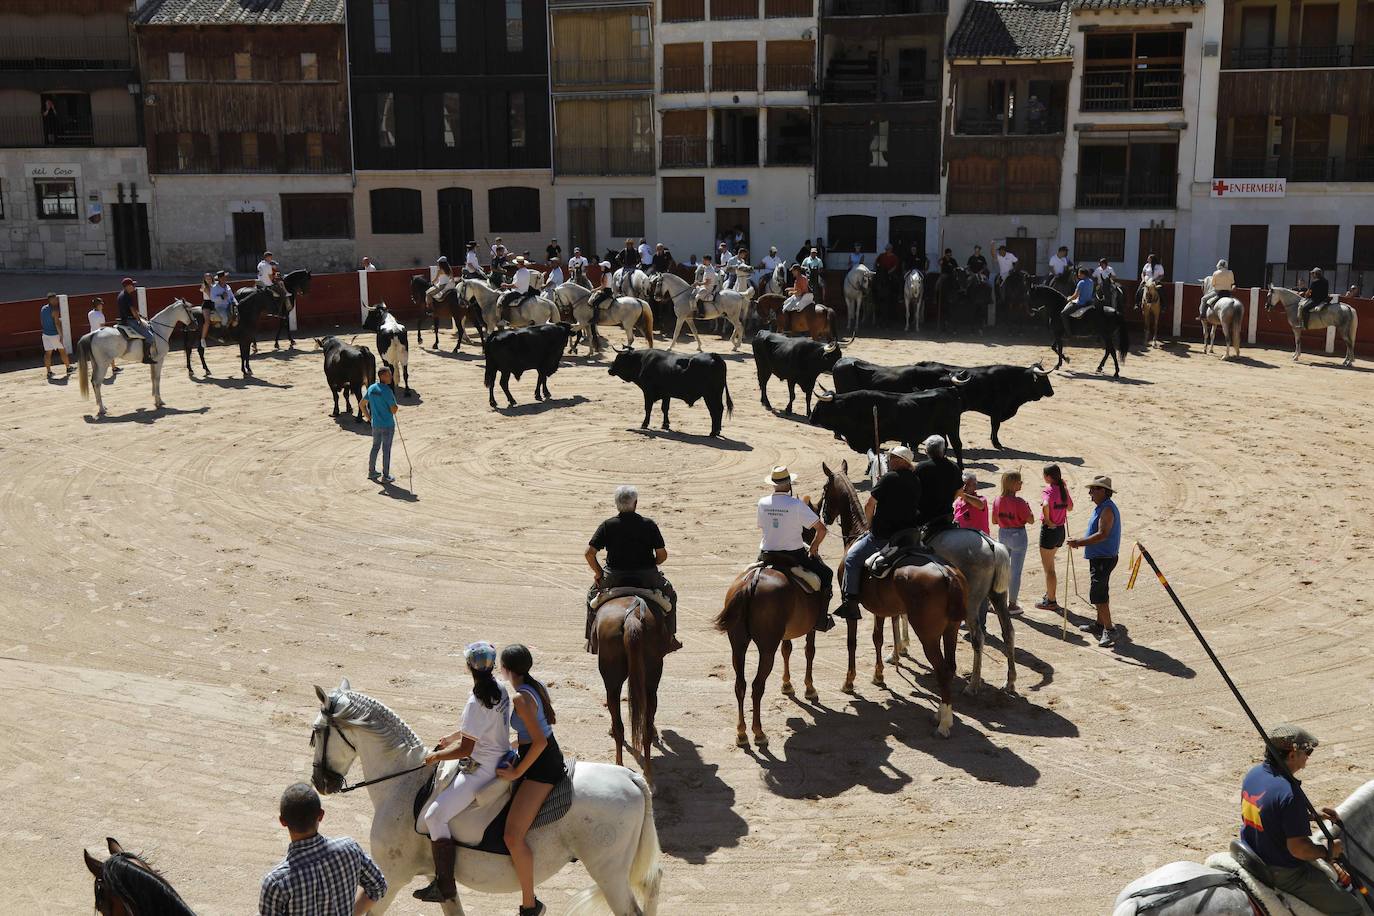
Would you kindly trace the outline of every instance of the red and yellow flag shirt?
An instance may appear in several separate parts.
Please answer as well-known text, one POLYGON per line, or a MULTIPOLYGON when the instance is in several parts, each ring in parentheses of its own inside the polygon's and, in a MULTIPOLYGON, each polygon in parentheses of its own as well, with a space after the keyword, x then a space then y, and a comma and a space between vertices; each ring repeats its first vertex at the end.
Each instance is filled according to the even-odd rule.
POLYGON ((1241 796, 1241 821, 1240 838, 1268 865, 1286 868, 1298 867, 1303 863, 1289 852, 1286 841, 1291 837, 1306 837, 1310 831, 1308 815, 1294 789, 1294 785, 1267 762, 1252 767, 1243 780, 1241 796))

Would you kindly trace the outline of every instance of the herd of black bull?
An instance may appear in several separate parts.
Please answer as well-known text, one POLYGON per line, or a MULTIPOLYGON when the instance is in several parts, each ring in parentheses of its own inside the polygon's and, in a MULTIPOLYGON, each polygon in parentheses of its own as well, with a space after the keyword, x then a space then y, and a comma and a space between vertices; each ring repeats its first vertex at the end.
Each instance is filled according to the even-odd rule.
MULTIPOLYGON (((811 424, 827 429, 861 455, 884 441, 898 441, 913 447, 933 433, 948 438, 962 467, 961 415, 968 410, 990 417, 992 445, 1000 449, 999 426, 1014 416, 1022 405, 1054 395, 1048 372, 1038 366, 991 365, 967 368, 931 361, 890 368, 843 356, 839 346, 760 330, 751 343, 764 408, 772 410, 766 385, 775 376, 788 384, 789 399, 783 412, 791 413, 798 386, 803 391, 811 424), (834 392, 824 391, 812 402, 820 375, 829 372, 834 379, 834 392)), ((607 372, 642 389, 645 410, 641 428, 647 428, 655 402, 662 405, 662 429, 669 430, 669 401, 705 402, 711 419, 710 437, 720 436, 724 415, 733 413, 725 359, 714 353, 681 354, 655 349, 620 349, 607 372)), ((511 375, 518 380, 526 370, 536 372, 535 400, 551 398, 547 379, 558 370, 573 328, 564 322, 497 331, 486 339, 484 380, 491 408, 496 408, 494 390, 497 378, 511 408, 517 404, 508 387, 511 375)), ((331 336, 318 341, 325 354, 324 366, 337 414, 339 393, 345 396, 345 410, 376 377, 376 359, 370 348, 351 346, 331 336)), ((378 348, 390 352, 394 338, 378 339, 378 348)), ((399 344, 407 347, 406 332, 401 327, 399 344)))

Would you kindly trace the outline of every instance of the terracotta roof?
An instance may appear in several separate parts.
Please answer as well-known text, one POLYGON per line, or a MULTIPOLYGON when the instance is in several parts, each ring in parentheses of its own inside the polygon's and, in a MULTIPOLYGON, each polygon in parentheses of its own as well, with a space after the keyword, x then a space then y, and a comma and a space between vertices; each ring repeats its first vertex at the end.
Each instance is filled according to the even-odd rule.
POLYGON ((341 24, 344 20, 344 0, 147 0, 133 16, 134 24, 144 25, 216 24, 229 25, 319 24, 341 24))
POLYGON ((1071 57, 1069 0, 1049 0, 1045 2, 1028 2, 1024 0, 974 0, 966 8, 949 42, 947 56, 952 59, 984 58, 1035 59, 1071 57))
POLYGON ((1205 0, 1072 0, 1073 9, 1081 11, 1146 9, 1153 8, 1198 8, 1204 5, 1205 0))

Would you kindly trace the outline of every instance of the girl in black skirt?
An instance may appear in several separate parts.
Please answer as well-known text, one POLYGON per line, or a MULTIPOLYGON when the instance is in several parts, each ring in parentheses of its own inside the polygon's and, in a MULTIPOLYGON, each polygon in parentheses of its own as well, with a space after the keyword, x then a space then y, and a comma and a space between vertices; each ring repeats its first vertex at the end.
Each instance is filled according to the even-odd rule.
POLYGON ((518 758, 514 764, 498 771, 499 778, 519 781, 506 823, 504 838, 521 885, 522 901, 519 911, 520 916, 542 916, 546 908, 534 895, 534 856, 525 838, 528 830, 553 788, 565 778, 563 758, 552 729, 556 717, 547 689, 529 673, 532 666, 532 654, 525 645, 515 644, 502 649, 500 665, 515 692, 513 725, 517 734, 518 758))

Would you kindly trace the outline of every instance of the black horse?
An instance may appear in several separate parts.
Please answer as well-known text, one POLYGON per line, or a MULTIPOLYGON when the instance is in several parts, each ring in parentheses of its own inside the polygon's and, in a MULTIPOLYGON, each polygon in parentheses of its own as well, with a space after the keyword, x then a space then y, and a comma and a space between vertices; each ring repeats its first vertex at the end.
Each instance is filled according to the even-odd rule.
MULTIPOLYGON (((271 290, 264 287, 239 289, 237 296, 238 323, 234 329, 223 329, 217 336, 222 340, 238 339, 240 352, 241 370, 246 378, 252 376, 249 360, 252 347, 256 340, 260 316, 265 313, 279 318, 277 333, 279 339, 282 326, 287 323, 297 295, 309 292, 312 274, 307 270, 301 269, 286 274, 282 281, 288 293, 285 308, 271 290)), ((200 309, 197 325, 186 332, 184 346, 188 375, 194 378, 191 357, 193 345, 199 354, 205 374, 210 376, 200 332, 201 323, 209 320, 214 311, 213 306, 207 305, 200 309)), ((289 345, 294 348, 294 340, 287 324, 289 345)))
POLYGON ((1125 360, 1130 347, 1128 329, 1124 316, 1119 308, 1108 306, 1100 298, 1085 312, 1074 318, 1064 319, 1061 314, 1068 298, 1046 285, 1032 287, 1028 295, 1031 315, 1043 315, 1048 324, 1052 337, 1052 348, 1059 358, 1053 370, 1070 361, 1064 352, 1064 339, 1097 339, 1105 349, 1096 371, 1101 372, 1109 356, 1114 363, 1114 377, 1120 377, 1120 362, 1125 360))
POLYGON ((107 847, 112 855, 102 863, 83 849, 84 861, 94 880, 94 906, 97 913, 107 916, 118 914, 136 914, 142 916, 195 916, 194 912, 182 899, 172 886, 140 856, 124 850, 117 840, 107 837, 107 847))
POLYGON ((1027 315, 1028 293, 1034 284, 1034 280, 1028 272, 1018 269, 1014 269, 1002 281, 1001 286, 1002 304, 1009 315, 1027 315))

